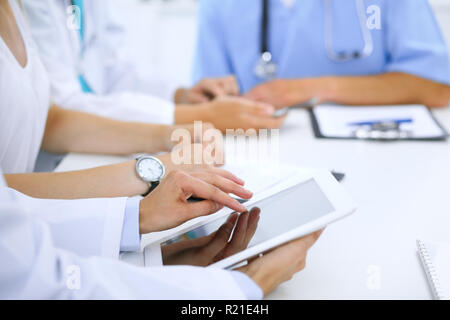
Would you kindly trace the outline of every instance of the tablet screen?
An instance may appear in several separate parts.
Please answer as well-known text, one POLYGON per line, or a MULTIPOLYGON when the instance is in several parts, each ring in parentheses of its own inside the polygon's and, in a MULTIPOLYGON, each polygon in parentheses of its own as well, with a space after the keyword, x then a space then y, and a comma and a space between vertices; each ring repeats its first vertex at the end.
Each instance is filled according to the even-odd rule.
MULTIPOLYGON (((334 208, 313 178, 304 182, 258 202, 253 205, 250 209, 255 207, 260 209, 259 220, 256 225, 256 230, 247 247, 251 247, 258 244, 294 229, 300 226, 333 212, 334 208)), ((190 231, 183 235, 172 239, 162 244, 162 248, 164 253, 164 246, 196 239, 203 238, 215 232, 227 221, 228 217, 225 217, 209 223, 190 231)), ((241 247, 241 251, 245 249, 241 247)), ((233 235, 229 238, 232 239, 233 235)))

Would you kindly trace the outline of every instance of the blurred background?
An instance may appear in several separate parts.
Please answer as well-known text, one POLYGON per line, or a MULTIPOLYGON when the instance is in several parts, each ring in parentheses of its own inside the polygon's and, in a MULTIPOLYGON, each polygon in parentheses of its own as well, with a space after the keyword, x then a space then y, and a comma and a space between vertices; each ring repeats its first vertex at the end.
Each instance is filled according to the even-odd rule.
MULTIPOLYGON (((133 36, 128 47, 133 49, 128 52, 141 64, 142 70, 154 70, 179 85, 189 85, 191 81, 191 71, 196 40, 197 14, 198 0, 113 0, 117 2, 118 16, 130 31, 133 36)), ((442 29, 448 45, 450 44, 450 0, 429 0, 434 10, 442 29)))

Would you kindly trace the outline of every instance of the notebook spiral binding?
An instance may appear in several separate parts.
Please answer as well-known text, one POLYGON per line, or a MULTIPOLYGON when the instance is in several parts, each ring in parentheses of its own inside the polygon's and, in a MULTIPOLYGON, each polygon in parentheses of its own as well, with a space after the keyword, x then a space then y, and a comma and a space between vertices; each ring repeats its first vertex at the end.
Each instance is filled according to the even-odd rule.
POLYGON ((433 291, 433 294, 436 299, 441 300, 445 297, 441 286, 439 280, 436 270, 429 255, 427 248, 424 242, 420 240, 417 240, 417 244, 419 252, 420 257, 425 267, 425 271, 433 291))

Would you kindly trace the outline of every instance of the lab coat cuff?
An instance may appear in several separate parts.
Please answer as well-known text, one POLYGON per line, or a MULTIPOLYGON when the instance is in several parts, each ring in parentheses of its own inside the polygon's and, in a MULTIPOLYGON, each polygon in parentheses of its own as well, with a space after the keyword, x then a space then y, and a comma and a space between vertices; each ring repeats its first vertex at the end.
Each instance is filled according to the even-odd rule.
POLYGON ((139 207, 140 199, 135 197, 136 198, 128 198, 126 202, 124 216, 122 231, 120 247, 120 252, 135 252, 140 250, 141 241, 141 237, 139 233, 139 207))
POLYGON ((252 280, 246 275, 244 273, 237 271, 232 271, 231 274, 237 284, 244 293, 247 299, 250 300, 261 300, 263 297, 263 292, 261 288, 252 280))

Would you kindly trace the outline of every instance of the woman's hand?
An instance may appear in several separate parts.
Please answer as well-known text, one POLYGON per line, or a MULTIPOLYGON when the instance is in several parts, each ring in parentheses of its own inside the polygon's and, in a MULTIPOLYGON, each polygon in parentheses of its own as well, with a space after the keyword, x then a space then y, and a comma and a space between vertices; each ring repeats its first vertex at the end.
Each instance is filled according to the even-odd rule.
POLYGON ((206 266, 230 256, 246 249, 256 231, 259 219, 260 209, 254 208, 249 212, 245 212, 240 215, 234 213, 228 219, 217 231, 208 236, 191 240, 186 240, 171 244, 162 247, 162 252, 164 265, 183 265, 206 266), (230 237, 234 227, 234 232, 231 241, 230 237))
POLYGON ((262 257, 253 259, 249 264, 236 270, 242 272, 249 276, 263 291, 265 296, 274 290, 282 283, 291 279, 293 275, 304 269, 306 264, 306 258, 307 252, 320 236, 323 231, 319 231, 302 238, 291 242, 275 249, 263 255, 262 257))
POLYGON ((247 99, 235 97, 227 97, 214 100, 209 104, 204 112, 204 115, 208 121, 214 124, 217 129, 225 133, 227 129, 241 129, 245 130, 252 129, 266 129, 279 128, 286 118, 273 118, 274 108, 272 105, 264 103, 252 101, 247 99))
POLYGON ((178 89, 175 95, 175 102, 178 104, 195 104, 207 102, 212 100, 216 98, 227 96, 235 96, 239 95, 239 87, 236 80, 235 76, 227 76, 229 77, 217 78, 206 78, 202 80, 196 85, 190 89, 186 89, 182 88, 178 89))
POLYGON ((171 172, 161 181, 160 185, 156 188, 144 199, 140 202, 139 223, 141 234, 166 230, 178 226, 187 221, 194 218, 214 213, 226 206, 238 212, 243 212, 248 209, 230 196, 230 192, 241 198, 248 199, 252 197, 252 193, 242 187, 243 182, 226 171, 217 168, 203 169, 199 168, 190 172, 186 172, 177 170, 171 172), (204 201, 194 202, 187 202, 190 197, 205 199, 204 201))

